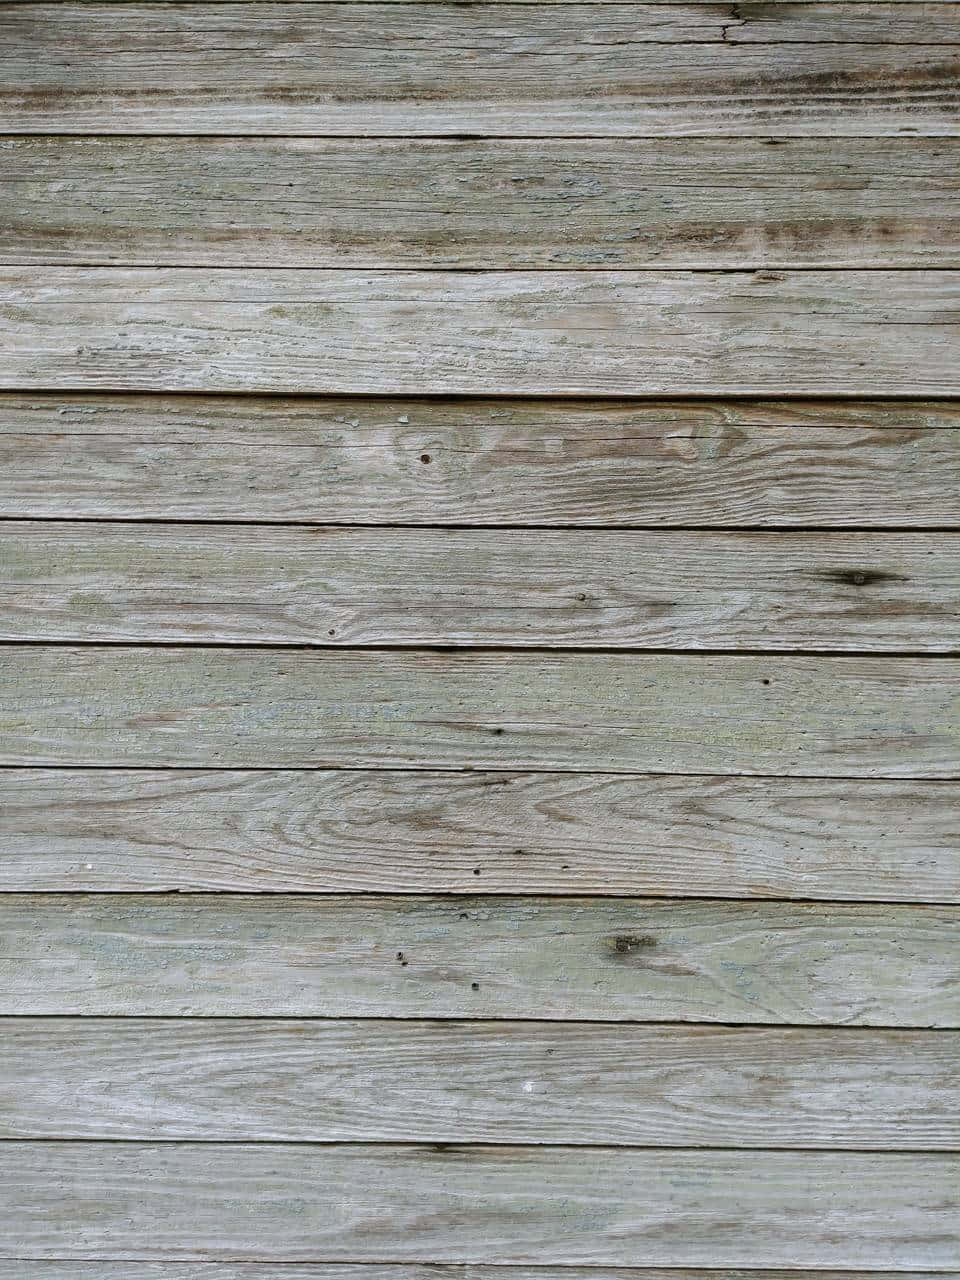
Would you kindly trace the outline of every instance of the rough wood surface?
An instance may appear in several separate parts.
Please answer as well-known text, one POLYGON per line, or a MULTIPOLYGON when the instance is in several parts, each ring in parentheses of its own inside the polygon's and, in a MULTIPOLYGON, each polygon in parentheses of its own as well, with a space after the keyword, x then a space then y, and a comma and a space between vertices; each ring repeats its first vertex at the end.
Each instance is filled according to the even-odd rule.
POLYGON ((652 533, 375 529, 182 525, 13 522, 0 523, 0 639, 355 645, 488 645, 698 650, 847 651, 948 653, 956 650, 960 624, 960 534, 770 534, 652 533))
POLYGON ((258 1145, 12 1142, 0 1149, 0 1253, 9 1256, 195 1259, 244 1258, 268 1260, 447 1261, 745 1266, 949 1267, 957 1262, 956 1219, 960 1165, 956 1157, 927 1154, 636 1151, 566 1148, 258 1145))
POLYGON ((148 771, 7 769, 0 772, 0 891, 222 891, 572 893, 911 901, 960 903, 960 788, 952 783, 504 773, 500 772, 148 771))
POLYGON ((0 962, 0 1013, 42 1015, 478 1018, 915 1027, 960 1027, 960 912, 950 907, 588 898, 216 896, 6 895, 0 898, 4 954, 0 962))
POLYGON ((956 4, 669 5, 209 4, 10 4, 0 16, 0 130, 20 133, 429 135, 467 132, 500 136, 601 135, 954 135, 960 132, 956 4))
POLYGON ((92 1262, 48 1261, 34 1259, 0 1260, 0 1280, 903 1280, 905 1273, 913 1280, 958 1280, 960 1272, 879 1271, 765 1270, 760 1278, 755 1271, 729 1270, 584 1267, 532 1267, 473 1264, 291 1264, 236 1262, 165 1262, 138 1260, 133 1273, 129 1263, 104 1261, 92 1262))
POLYGON ((797 395, 960 395, 960 271, 511 272, 480 273, 385 271, 0 267, 0 387, 6 389, 296 392, 311 393, 443 394, 762 395, 789 391, 797 395))
POLYGON ((229 1141, 390 1141, 917 1150, 948 1150, 960 1147, 960 1033, 749 1029, 507 1022, 323 1021, 84 1019, 7 1019, 0 1044, 1 1138, 229 1141))
POLYGON ((66 395, 0 395, 0 514, 7 516, 307 520, 354 524, 398 523, 701 526, 960 527, 960 406, 945 401, 585 402, 397 400, 66 395))
POLYGON ((698 268, 960 266, 960 142, 946 139, 844 140, 733 139, 498 142, 302 139, 7 137, 0 140, 0 262, 65 265, 342 267, 573 268, 586 266, 698 268))
POLYGON ((5 705, 0 716, 0 763, 14 765, 301 767, 318 766, 498 768, 787 775, 817 777, 955 778, 960 772, 960 661, 948 658, 658 655, 540 651, 284 650, 237 648, 50 646, 6 644, 0 650, 5 705))

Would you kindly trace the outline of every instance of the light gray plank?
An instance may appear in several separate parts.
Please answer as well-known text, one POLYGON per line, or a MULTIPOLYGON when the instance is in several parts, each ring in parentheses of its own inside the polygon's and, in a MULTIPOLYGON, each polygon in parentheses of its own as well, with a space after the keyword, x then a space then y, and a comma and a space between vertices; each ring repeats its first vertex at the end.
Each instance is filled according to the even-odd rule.
POLYGON ((7 1256, 195 1259, 461 1261, 675 1265, 950 1267, 959 1256, 955 1229, 960 1173, 956 1156, 761 1152, 693 1152, 515 1148, 437 1148, 362 1146, 5 1143, 0 1154, 0 1252, 7 1256))
POLYGON ((503 1022, 161 1020, 7 1019, 0 1044, 1 1138, 230 1141, 395 1141, 909 1150, 948 1150, 960 1147, 960 1033, 800 1030, 503 1022))
POLYGON ((29 1015, 502 1018, 957 1028, 960 1024, 960 913, 953 907, 591 898, 191 896, 110 896, 5 895, 0 900, 4 954, 0 962, 0 1013, 29 1015))
POLYGON ((320 526, 269 529, 253 526, 7 522, 0 525, 0 639, 352 645, 484 645, 797 651, 952 652, 960 629, 960 534, 730 534, 376 529, 365 531, 320 526))
POLYGON ((960 787, 954 783, 504 773, 500 772, 150 771, 5 769, 0 775, 0 891, 190 891, 579 893, 960 903, 960 787))
POLYGON ((6 516, 312 520, 341 523, 671 525, 869 526, 943 527, 960 523, 960 407, 945 401, 581 402, 318 399, 103 396, 41 394, 0 396, 0 513, 6 516))
POLYGON ((726 773, 826 777, 954 778, 960 770, 960 661, 942 658, 655 655, 606 653, 356 650, 254 650, 242 648, 54 647, 9 644, 0 648, 0 671, 5 693, 0 729, 0 764, 205 767, 493 767, 592 771, 726 773))
POLYGON ((656 272, 378 272, 279 270, 0 267, 0 386, 6 389, 213 391, 416 394, 421 393, 602 395, 845 394, 960 395, 960 271, 656 272))
POLYGON ((438 140, 9 137, 0 140, 0 262, 77 265, 188 266, 534 268, 618 267, 622 268, 960 266, 960 141, 916 138, 811 140, 732 139, 451 142, 438 140))
POLYGON ((163 1262, 139 1260, 135 1263, 23 1260, 5 1262, 0 1258, 0 1280, 897 1280, 907 1273, 914 1280, 958 1280, 959 1272, 877 1271, 765 1270, 761 1278, 753 1271, 733 1270, 573 1267, 552 1268, 473 1264, 297 1264, 230 1262, 163 1262))
POLYGON ((816 136, 952 135, 958 134, 957 5, 786 5, 672 4, 577 5, 207 4, 174 5, 65 3, 11 5, 0 18, 0 130, 20 133, 430 135, 468 132, 499 136, 765 134, 816 136))

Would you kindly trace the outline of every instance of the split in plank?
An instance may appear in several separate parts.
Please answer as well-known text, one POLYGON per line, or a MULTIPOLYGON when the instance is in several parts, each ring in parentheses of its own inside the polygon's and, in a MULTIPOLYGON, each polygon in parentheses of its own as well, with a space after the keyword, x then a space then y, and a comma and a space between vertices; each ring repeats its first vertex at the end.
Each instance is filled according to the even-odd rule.
POLYGON ((399 1141, 483 1143, 947 1150, 960 1147, 960 1033, 758 1029, 505 1022, 163 1020, 159 1019, 5 1019, 0 1047, 1 1137, 87 1140, 294 1141, 399 1141))
POLYGON ((960 267, 960 141, 947 139, 837 139, 830 143, 798 139, 726 139, 455 142, 436 140, 10 137, 0 140, 0 262, 28 264, 170 266, 531 269, 535 268, 960 267))
POLYGON ((216 896, 126 896, 110 895, 5 895, 0 898, 0 924, 6 953, 0 962, 0 1013, 16 1015, 262 1017, 533 1018, 550 1020, 653 1021, 960 1028, 960 911, 949 907, 593 898, 216 896))
POLYGON ((149 771, 4 769, 0 775, 0 891, 106 892, 435 892, 694 896, 960 903, 960 787, 955 783, 517 773, 468 771, 149 771))
POLYGON ((640 1260, 652 1266, 945 1268, 957 1264, 956 1217, 960 1187, 960 1159, 932 1154, 683 1151, 564 1148, 75 1143, 5 1142, 0 1149, 0 1252, 8 1257, 197 1260, 227 1259, 397 1261, 634 1264, 640 1260))
POLYGON ((946 658, 761 656, 354 649, 286 649, 5 645, 0 646, 4 704, 0 727, 0 763, 12 765, 77 765, 163 767, 434 767, 789 775, 813 777, 955 778, 960 771, 960 661, 946 658))
POLYGON ((535 524, 611 526, 933 527, 960 526, 960 407, 948 401, 766 401, 664 402, 378 399, 69 395, 41 393, 0 395, 0 516, 297 521, 357 524, 535 524))
POLYGON ((378 4, 62 4, 9 5, 0 18, 0 127, 4 133, 380 135, 599 136, 735 135, 834 136, 958 135, 960 131, 960 55, 956 4, 760 4, 731 9, 729 4, 518 5, 378 4))
POLYGON ((0 386, 6 389, 419 394, 428 385, 434 394, 707 395, 819 394, 960 395, 960 271, 636 272, 377 272, 282 270, 0 267, 0 386))
POLYGON ((0 640, 193 642, 254 644, 535 646, 697 650, 848 651, 949 653, 956 650, 960 633, 960 534, 691 533, 438 530, 183 525, 56 522, 0 522, 0 640))

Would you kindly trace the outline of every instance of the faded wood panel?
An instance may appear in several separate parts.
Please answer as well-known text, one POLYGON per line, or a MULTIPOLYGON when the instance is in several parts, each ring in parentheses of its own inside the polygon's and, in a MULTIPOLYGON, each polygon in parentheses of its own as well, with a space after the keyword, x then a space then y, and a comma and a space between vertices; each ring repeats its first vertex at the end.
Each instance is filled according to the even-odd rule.
POLYGON ((349 271, 0 267, 0 386, 9 389, 380 393, 549 394, 565 395, 772 394, 847 394, 960 395, 960 271, 649 272, 358 272, 349 271))
POLYGON ((377 897, 6 895, 0 901, 4 955, 0 963, 0 1013, 33 1015, 479 1018, 916 1027, 960 1027, 960 915, 957 908, 599 898, 377 897))
POLYGON ((953 402, 877 401, 576 402, 151 397, 39 394, 0 396, 0 515, 204 519, 313 520, 341 523, 671 525, 869 526, 941 527, 960 524, 960 411, 953 402))
POLYGON ((8 1138, 228 1141, 387 1141, 862 1149, 949 1150, 960 1145, 960 1033, 650 1027, 506 1022, 321 1021, 88 1019, 9 1019, 0 1046, 0 1087, 4 1100, 0 1137, 8 1138))
POLYGON ((960 661, 942 658, 655 655, 604 653, 354 650, 254 650, 241 648, 59 647, 8 644, 0 648, 0 673, 6 685, 0 726, 0 763, 18 765, 301 767, 318 766, 500 768, 953 779, 960 770, 960 661))
POLYGON ((455 1148, 214 1144, 20 1143, 4 1143, 0 1165, 0 1252, 9 1256, 194 1259, 241 1258, 288 1261, 333 1259, 618 1264, 748 1266, 950 1267, 958 1256, 955 1228, 960 1170, 957 1157, 912 1154, 630 1151, 493 1147, 455 1148))
POLYGON ((253 526, 50 523, 28 522, 0 524, 0 640, 98 640, 355 645, 491 645, 567 647, 848 651, 950 653, 960 630, 960 534, 758 534, 570 532, 382 529, 363 531, 323 526, 265 529, 253 526))
POLYGON ((505 773, 501 772, 149 771, 6 769, 0 775, 0 891, 174 891, 579 893, 950 902, 960 903, 960 787, 951 783, 505 773))
POLYGON ((730 4, 576 5, 209 4, 171 5, 67 4, 10 5, 0 17, 0 127, 4 132, 367 135, 475 133, 500 136, 753 134, 882 136, 912 133, 957 136, 960 100, 956 4, 752 5, 732 10, 730 4))
MULTIPOLYGON (((292 1264, 232 1262, 162 1262, 137 1259, 136 1280, 758 1280, 754 1271, 728 1270, 583 1267, 552 1268, 473 1264, 292 1264)), ((0 1261, 0 1280, 132 1280, 128 1263, 26 1260, 0 1261)), ((901 1280, 905 1272, 798 1270, 765 1270, 762 1280, 901 1280)), ((959 1272, 910 1272, 911 1280, 957 1280, 959 1272)))
POLYGON ((172 266, 539 268, 568 269, 585 266, 686 268, 959 266, 960 262, 960 141, 913 138, 877 140, 727 139, 454 142, 435 140, 12 137, 0 140, 0 262, 30 264, 172 266))

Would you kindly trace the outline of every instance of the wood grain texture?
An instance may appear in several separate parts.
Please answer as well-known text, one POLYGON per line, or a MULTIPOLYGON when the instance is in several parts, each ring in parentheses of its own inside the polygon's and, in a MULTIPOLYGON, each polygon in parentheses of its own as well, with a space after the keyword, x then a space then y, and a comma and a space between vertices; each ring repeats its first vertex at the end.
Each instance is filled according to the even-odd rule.
POLYGON ((0 140, 0 262, 33 264, 159 266, 540 268, 569 269, 578 267, 671 268, 960 266, 960 141, 941 139, 697 139, 642 141, 440 141, 300 139, 8 137, 0 140))
POLYGON ((0 267, 0 387, 6 389, 296 392, 306 393, 446 394, 669 395, 857 394, 960 395, 960 271, 648 272, 378 272, 279 270, 0 267))
POLYGON ((952 135, 960 133, 956 4, 753 4, 732 11, 729 4, 616 5, 264 4, 65 4, 12 4, 0 16, 0 128, 7 133, 434 135, 468 133, 505 136, 596 135, 748 135, 821 136, 952 135))
POLYGON ((960 771, 960 661, 945 658, 738 656, 545 652, 249 649, 242 648, 56 647, 8 644, 0 648, 0 674, 6 686, 0 729, 0 763, 11 765, 361 767, 521 768, 584 771, 727 773, 833 777, 954 778, 960 771))
POLYGON ((960 1189, 960 1164, 956 1157, 912 1154, 635 1151, 569 1148, 332 1146, 14 1142, 0 1150, 0 1253, 10 1256, 194 1259, 241 1258, 285 1261, 334 1259, 618 1264, 748 1266, 948 1267, 956 1263, 955 1217, 960 1189))
POLYGON ((191 891, 580 893, 960 903, 960 788, 953 783, 503 773, 499 772, 151 771, 5 769, 0 774, 0 891, 191 891))
POLYGON ((299 528, 13 521, 0 524, 0 639, 355 645, 490 645, 695 650, 846 651, 950 653, 960 634, 960 534, 751 534, 525 531, 299 528))
POLYGON ((562 1266, 552 1268, 473 1264, 336 1264, 228 1262, 169 1262, 138 1260, 133 1273, 129 1263, 104 1261, 93 1262, 47 1261, 35 1259, 0 1260, 0 1280, 901 1280, 906 1273, 914 1280, 958 1280, 959 1272, 880 1271, 768 1270, 759 1278, 754 1270, 724 1270, 562 1266))
POLYGON ((764 401, 664 402, 376 399, 70 395, 0 395, 0 514, 6 516, 296 520, 357 524, 399 523, 702 526, 960 527, 960 407, 947 401, 764 401))
POLYGON ((615 1146, 949 1150, 960 1145, 960 1033, 648 1027, 509 1022, 321 1021, 90 1019, 7 1019, 0 1047, 1 1137, 87 1140, 294 1141, 410 1141, 454 1143, 608 1144, 615 1146))
POLYGON ((0 1013, 37 1015, 477 1018, 914 1027, 960 1027, 960 911, 949 907, 583 898, 213 896, 5 895, 0 900, 4 954, 0 962, 0 1013))

